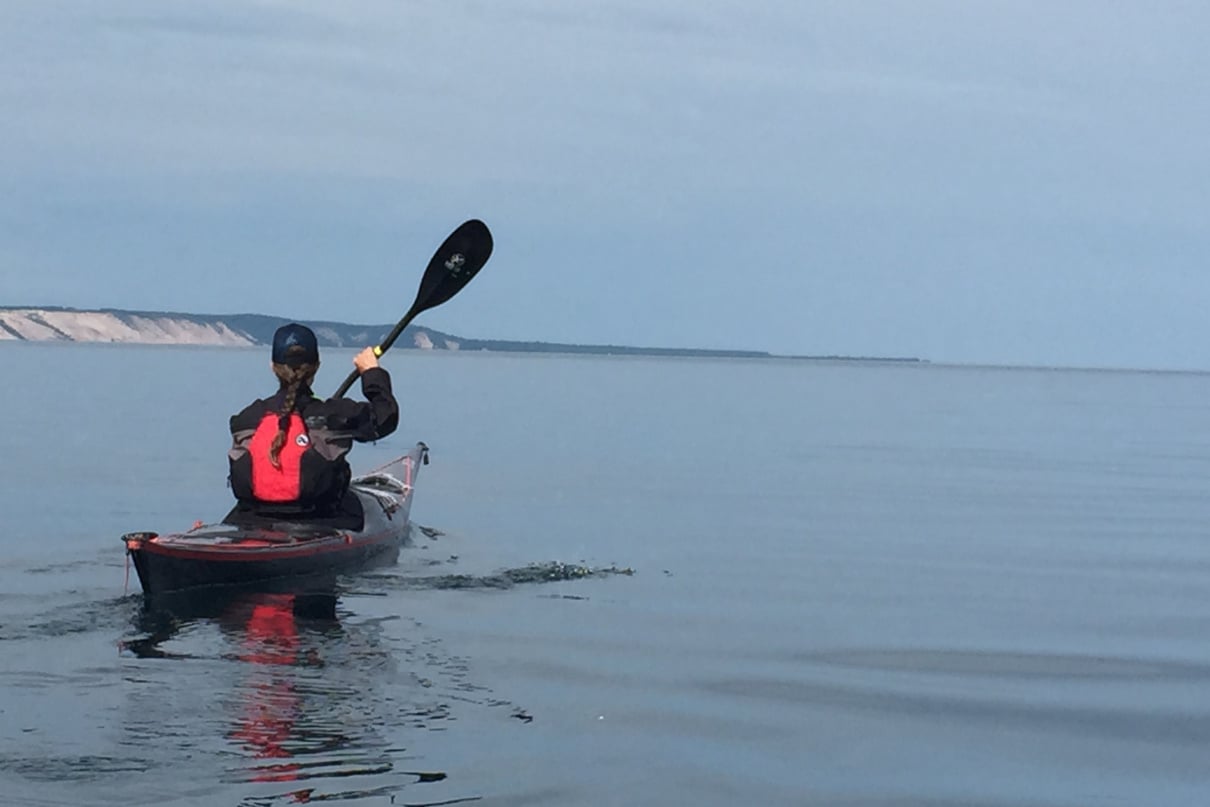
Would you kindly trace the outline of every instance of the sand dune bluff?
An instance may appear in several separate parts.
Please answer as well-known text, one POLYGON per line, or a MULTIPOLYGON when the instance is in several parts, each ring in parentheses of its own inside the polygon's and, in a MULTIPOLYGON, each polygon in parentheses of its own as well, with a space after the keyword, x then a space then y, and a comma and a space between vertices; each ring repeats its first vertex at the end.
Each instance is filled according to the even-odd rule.
POLYGON ((155 344, 187 344, 233 346, 250 346, 257 343, 247 335, 235 331, 223 323, 208 324, 175 317, 162 317, 106 312, 66 311, 39 309, 0 309, 0 339, 34 341, 112 342, 155 344))

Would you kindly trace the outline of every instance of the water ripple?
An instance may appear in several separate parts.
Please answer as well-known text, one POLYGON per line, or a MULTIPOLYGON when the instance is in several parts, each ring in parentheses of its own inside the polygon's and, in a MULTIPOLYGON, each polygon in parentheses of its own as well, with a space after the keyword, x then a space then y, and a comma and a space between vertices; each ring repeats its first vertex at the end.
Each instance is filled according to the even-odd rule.
POLYGON ((705 680, 700 686, 706 691, 748 699, 885 714, 892 713, 928 721, 979 722, 997 727, 1187 746, 1210 742, 1210 710, 1199 700, 1149 702, 1144 696, 1129 703, 1114 695, 1123 681, 1136 688, 1139 684, 1210 683, 1210 666, 1176 660, 1068 654, 908 649, 870 649, 812 652, 791 657, 796 667, 794 676, 705 680), (988 687, 994 679, 1016 683, 1011 687, 988 687))
POLYGON ((630 576, 635 573, 632 568, 615 566, 592 567, 584 564, 549 561, 501 570, 490 574, 403 575, 381 574, 363 576, 363 584, 374 582, 392 589, 405 590, 416 590, 507 589, 520 585, 541 584, 572 581, 621 575, 630 576))
POLYGON ((920 648, 916 649, 846 649, 799 654, 796 659, 809 664, 871 670, 969 676, 1015 678, 1082 679, 1179 680, 1210 681, 1210 665, 1179 661, 1076 654, 976 651, 920 648))

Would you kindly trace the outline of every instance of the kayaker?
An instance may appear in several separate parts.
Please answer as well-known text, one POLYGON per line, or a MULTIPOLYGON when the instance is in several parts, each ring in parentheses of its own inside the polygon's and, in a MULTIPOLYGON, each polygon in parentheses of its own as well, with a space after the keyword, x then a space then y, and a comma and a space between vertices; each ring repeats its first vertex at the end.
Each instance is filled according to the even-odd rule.
POLYGON ((352 359, 360 375, 365 402, 342 398, 323 400, 314 395, 311 386, 320 363, 316 336, 309 327, 293 322, 276 330, 272 347, 272 369, 280 384, 276 395, 255 401, 229 420, 233 443, 230 453, 230 483, 238 503, 225 520, 235 523, 269 517, 319 521, 360 529, 363 515, 359 499, 348 491, 351 473, 346 457, 354 441, 371 442, 391 434, 398 426, 399 412, 387 371, 380 367, 373 348, 366 348, 352 359))

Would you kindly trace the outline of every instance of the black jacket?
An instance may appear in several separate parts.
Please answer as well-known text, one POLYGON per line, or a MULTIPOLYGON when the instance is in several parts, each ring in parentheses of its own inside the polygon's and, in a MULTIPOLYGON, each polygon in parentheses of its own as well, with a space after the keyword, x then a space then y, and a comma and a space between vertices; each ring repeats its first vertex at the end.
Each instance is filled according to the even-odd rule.
POLYGON ((306 425, 314 451, 307 451, 303 467, 305 498, 289 505, 267 507, 251 495, 251 460, 247 444, 267 414, 280 414, 283 392, 264 400, 259 398, 229 420, 233 443, 229 453, 232 488, 243 509, 270 510, 280 514, 292 511, 303 513, 332 509, 344 497, 352 473, 345 458, 354 441, 371 442, 395 432, 399 419, 398 404, 392 393, 390 376, 384 368, 371 368, 360 376, 365 402, 342 398, 325 400, 317 398, 309 388, 300 388, 294 408, 306 425))

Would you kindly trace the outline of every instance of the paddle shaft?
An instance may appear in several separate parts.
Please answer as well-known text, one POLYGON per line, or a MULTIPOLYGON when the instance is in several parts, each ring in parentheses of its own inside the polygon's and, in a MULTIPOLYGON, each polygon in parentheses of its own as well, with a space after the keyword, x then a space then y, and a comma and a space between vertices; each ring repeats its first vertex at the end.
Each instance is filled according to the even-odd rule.
MULTIPOLYGON (((374 347, 374 352, 377 357, 381 357, 393 344, 407 326, 420 312, 413 307, 380 344, 374 347)), ((360 376, 360 371, 355 369, 349 374, 333 396, 337 398, 342 397, 352 386, 360 376)))

